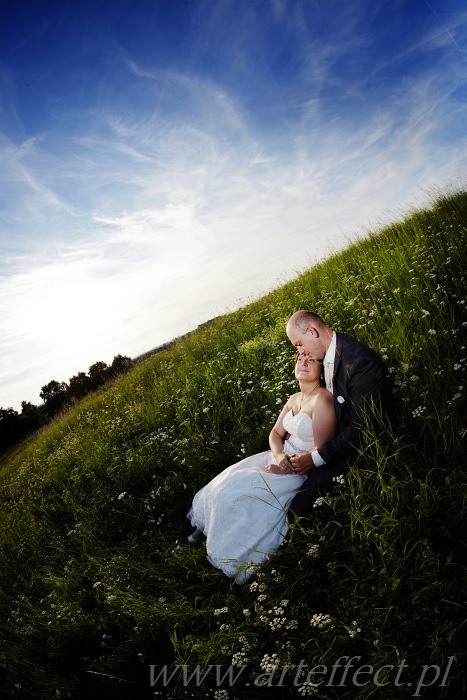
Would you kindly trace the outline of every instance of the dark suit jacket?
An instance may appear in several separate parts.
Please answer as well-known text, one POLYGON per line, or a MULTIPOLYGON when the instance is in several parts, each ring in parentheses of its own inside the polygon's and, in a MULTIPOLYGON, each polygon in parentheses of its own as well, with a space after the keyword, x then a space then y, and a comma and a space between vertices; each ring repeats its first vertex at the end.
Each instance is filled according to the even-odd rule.
POLYGON ((348 335, 336 333, 336 352, 334 364, 333 383, 334 404, 337 417, 337 432, 332 440, 319 448, 318 452, 327 465, 345 463, 356 454, 361 438, 361 430, 365 409, 375 405, 380 415, 390 412, 392 403, 391 394, 391 384, 388 372, 381 358, 367 346, 348 335))

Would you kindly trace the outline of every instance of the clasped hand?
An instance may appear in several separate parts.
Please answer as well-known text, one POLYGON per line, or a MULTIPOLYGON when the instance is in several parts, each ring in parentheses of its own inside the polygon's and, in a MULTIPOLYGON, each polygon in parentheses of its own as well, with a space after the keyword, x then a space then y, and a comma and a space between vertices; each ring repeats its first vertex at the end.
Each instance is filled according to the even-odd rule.
POLYGON ((310 452, 303 452, 303 453, 288 455, 284 455, 277 464, 271 464, 265 467, 266 472, 278 474, 296 474, 303 475, 309 472, 314 467, 310 452))

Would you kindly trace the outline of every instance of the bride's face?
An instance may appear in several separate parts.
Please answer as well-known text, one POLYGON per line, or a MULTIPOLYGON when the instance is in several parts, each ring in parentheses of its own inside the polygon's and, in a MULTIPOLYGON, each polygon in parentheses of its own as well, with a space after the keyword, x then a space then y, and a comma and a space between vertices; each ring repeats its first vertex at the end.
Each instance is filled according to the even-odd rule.
POLYGON ((295 377, 301 382, 317 382, 315 381, 321 377, 321 361, 314 359, 308 354, 300 354, 296 357, 295 370, 295 377))

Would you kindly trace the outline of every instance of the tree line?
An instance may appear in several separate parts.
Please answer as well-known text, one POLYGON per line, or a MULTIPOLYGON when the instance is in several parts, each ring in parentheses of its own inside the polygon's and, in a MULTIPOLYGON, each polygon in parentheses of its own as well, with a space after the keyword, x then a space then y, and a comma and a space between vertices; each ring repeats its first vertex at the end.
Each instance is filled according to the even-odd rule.
POLYGON ((107 382, 128 371, 136 362, 130 358, 119 354, 115 356, 110 366, 100 360, 90 366, 88 372, 79 372, 67 382, 52 380, 41 388, 40 394, 43 404, 35 405, 27 401, 21 401, 21 413, 11 407, 7 408, 0 407, 0 452, 4 451, 48 423, 61 411, 69 407, 82 398, 102 386, 107 382))

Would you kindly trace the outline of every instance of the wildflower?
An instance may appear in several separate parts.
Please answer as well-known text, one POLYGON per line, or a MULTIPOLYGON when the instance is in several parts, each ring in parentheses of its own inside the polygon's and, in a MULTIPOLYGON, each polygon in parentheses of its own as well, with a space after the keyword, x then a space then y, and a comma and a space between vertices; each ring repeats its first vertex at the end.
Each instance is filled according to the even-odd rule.
POLYGON ((412 412, 412 416, 415 418, 420 417, 425 411, 426 410, 424 406, 419 406, 412 412))
POLYGON ((251 613, 250 610, 246 609, 244 609, 243 612, 243 614, 247 617, 252 614, 251 613))
POLYGON ((279 666, 279 661, 277 653, 271 655, 265 654, 260 663, 260 668, 267 673, 270 673, 276 670, 279 666))
POLYGON ((436 335, 436 330, 434 329, 429 329, 428 332, 428 334, 432 335, 436 335))
POLYGON ((218 616, 219 615, 228 612, 228 607, 222 607, 224 608, 215 609, 214 611, 214 615, 218 616))
POLYGON ((231 663, 235 666, 242 666, 247 660, 245 657, 246 653, 245 651, 241 651, 233 654, 231 663))
POLYGON ((334 477, 333 476, 332 480, 339 484, 344 484, 345 480, 343 475, 339 475, 334 477))
POLYGON ((121 500, 126 496, 127 492, 123 492, 119 494, 118 499, 119 500, 121 500))
POLYGON ((319 629, 323 629, 327 627, 331 628, 333 620, 328 614, 318 613, 314 614, 310 620, 310 625, 314 627, 318 627, 319 629))
POLYGON ((214 693, 214 700, 228 700, 229 695, 227 690, 223 689, 219 690, 215 690, 214 693))
POLYGON ((279 606, 277 606, 267 612, 269 612, 269 614, 275 613, 273 614, 280 616, 285 614, 285 612, 283 608, 279 606))
POLYGON ((360 627, 358 627, 358 622, 354 620, 351 624, 352 624, 352 628, 348 630, 349 635, 352 639, 353 638, 359 633, 362 631, 360 627))
POLYGON ((313 683, 310 681, 306 681, 298 687, 298 692, 303 696, 307 696, 311 695, 319 693, 318 692, 318 690, 319 684, 313 683))
POLYGON ((318 497, 313 505, 314 508, 319 507, 323 504, 324 500, 324 498, 322 497, 318 497))
POLYGON ((285 625, 286 621, 287 620, 283 617, 274 617, 269 623, 270 628, 273 630, 279 629, 285 625))
POLYGON ((313 545, 311 545, 306 554, 311 557, 317 557, 319 552, 319 545, 315 544, 313 545))

